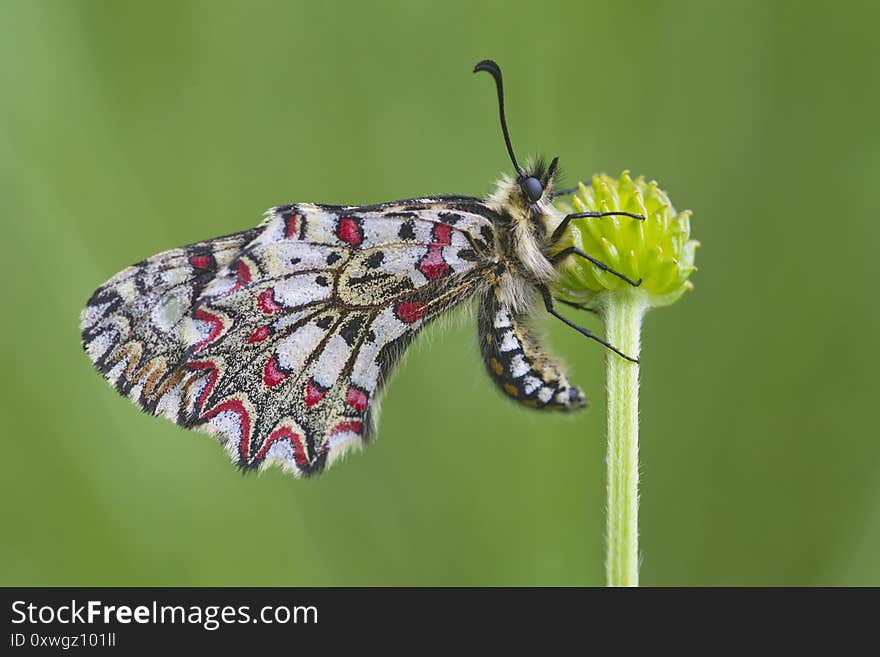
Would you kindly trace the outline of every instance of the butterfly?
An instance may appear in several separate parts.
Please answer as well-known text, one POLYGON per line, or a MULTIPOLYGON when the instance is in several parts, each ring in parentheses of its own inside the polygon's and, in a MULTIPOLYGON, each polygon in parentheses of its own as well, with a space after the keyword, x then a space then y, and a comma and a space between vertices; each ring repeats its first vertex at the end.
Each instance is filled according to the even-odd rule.
POLYGON ((272 207, 258 227, 160 253, 119 272, 95 291, 81 314, 82 345, 95 366, 116 389, 150 413, 217 436, 241 470, 250 471, 276 464, 298 476, 312 476, 370 440, 375 425, 377 400, 405 349, 427 323, 467 300, 477 299, 480 350, 489 376, 504 394, 531 408, 570 411, 584 407, 586 400, 528 327, 539 306, 584 335, 633 360, 597 336, 558 313, 549 287, 566 258, 581 257, 634 285, 638 284, 574 247, 561 247, 568 223, 575 218, 613 215, 642 216, 623 212, 564 214, 553 205, 554 197, 574 190, 553 191, 559 160, 520 167, 513 150, 505 116, 502 73, 495 61, 483 60, 473 70, 490 74, 495 80, 503 138, 516 175, 501 177, 490 197, 432 196, 361 206, 297 203, 272 207))

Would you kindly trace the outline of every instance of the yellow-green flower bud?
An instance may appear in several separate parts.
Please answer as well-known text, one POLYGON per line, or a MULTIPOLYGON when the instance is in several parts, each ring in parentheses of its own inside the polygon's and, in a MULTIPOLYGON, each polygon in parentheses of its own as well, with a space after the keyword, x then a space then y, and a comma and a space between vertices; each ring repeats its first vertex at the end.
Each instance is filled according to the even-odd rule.
POLYGON ((642 176, 633 180, 625 170, 618 181, 604 174, 594 176, 590 188, 580 183, 578 192, 573 198, 573 208, 559 206, 564 212, 622 211, 643 215, 645 220, 621 216, 575 219, 571 221, 559 249, 574 246, 632 280, 642 280, 640 288, 633 288, 621 278, 602 270, 584 258, 574 256, 566 257, 554 290, 556 296, 572 303, 601 306, 601 293, 626 289, 638 291, 648 306, 659 306, 671 304, 694 285, 687 279, 694 270, 695 249, 700 243, 690 238, 689 211, 677 212, 656 182, 646 183, 642 176))

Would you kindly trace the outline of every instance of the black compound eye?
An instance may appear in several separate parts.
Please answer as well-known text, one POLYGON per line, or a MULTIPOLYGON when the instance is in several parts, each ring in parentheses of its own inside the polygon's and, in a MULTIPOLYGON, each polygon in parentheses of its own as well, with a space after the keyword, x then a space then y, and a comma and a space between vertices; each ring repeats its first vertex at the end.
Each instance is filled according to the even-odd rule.
POLYGON ((543 195, 544 189, 543 185, 540 180, 534 177, 529 177, 522 180, 521 187, 526 196, 534 203, 538 201, 541 197, 543 195))

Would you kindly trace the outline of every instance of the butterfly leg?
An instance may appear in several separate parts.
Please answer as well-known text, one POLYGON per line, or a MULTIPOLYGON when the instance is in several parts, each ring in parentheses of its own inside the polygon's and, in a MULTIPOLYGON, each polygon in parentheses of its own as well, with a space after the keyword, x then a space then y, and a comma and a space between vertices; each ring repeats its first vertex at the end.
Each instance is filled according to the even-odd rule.
POLYGON ((547 312, 587 337, 601 344, 628 361, 638 364, 639 360, 626 355, 617 348, 594 334, 587 329, 576 324, 557 312, 553 306, 553 298, 547 286, 542 284, 537 286, 543 298, 545 307, 547 312))
POLYGON ((571 220, 579 218, 594 218, 610 216, 625 216, 640 220, 646 220, 643 215, 620 211, 611 211, 607 212, 579 212, 566 215, 556 228, 551 236, 551 243, 556 243, 564 233, 568 226, 571 220))
POLYGON ((576 247, 568 247, 553 256, 552 260, 555 264, 570 255, 576 255, 588 260, 602 270, 607 272, 620 278, 634 287, 640 286, 642 282, 641 277, 638 281, 634 281, 626 276, 601 262, 576 247))
POLYGON ((585 311, 594 314, 598 315, 599 311, 583 304, 579 304, 564 300, 554 296, 554 300, 569 306, 573 308, 585 311))
POLYGON ((579 190, 580 183, 577 185, 561 189, 553 192, 552 194, 552 198, 556 198, 562 196, 566 196, 574 193, 579 190))

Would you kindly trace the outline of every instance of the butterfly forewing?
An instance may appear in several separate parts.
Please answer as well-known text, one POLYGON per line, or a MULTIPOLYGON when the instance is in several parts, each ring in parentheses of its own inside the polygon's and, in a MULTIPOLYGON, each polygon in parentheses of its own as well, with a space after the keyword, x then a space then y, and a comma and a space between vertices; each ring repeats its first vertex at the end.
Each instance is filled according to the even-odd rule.
POLYGON ((257 229, 160 254, 120 273, 97 291, 83 314, 83 341, 89 356, 113 384, 148 411, 217 435, 243 469, 276 462, 298 474, 313 474, 369 437, 375 401, 404 348, 427 321, 486 287, 492 235, 492 212, 474 198, 444 197, 357 207, 302 204, 275 208, 257 229))

